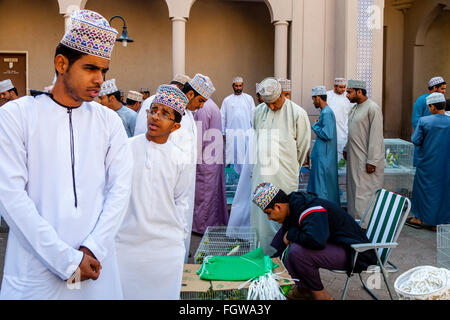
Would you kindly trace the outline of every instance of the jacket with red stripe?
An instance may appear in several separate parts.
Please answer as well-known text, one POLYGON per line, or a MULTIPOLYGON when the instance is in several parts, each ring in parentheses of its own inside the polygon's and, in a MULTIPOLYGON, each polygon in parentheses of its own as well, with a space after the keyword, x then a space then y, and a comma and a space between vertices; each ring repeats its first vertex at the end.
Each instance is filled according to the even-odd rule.
MULTIPOLYGON (((323 250, 328 242, 342 246, 346 250, 347 256, 347 271, 350 272, 352 268, 355 252, 350 246, 351 244, 364 243, 370 242, 362 229, 346 211, 332 202, 315 197, 314 195, 301 192, 294 192, 289 195, 289 199, 290 215, 281 228, 282 235, 287 232, 287 239, 304 247, 315 250, 323 250)), ((374 250, 370 250, 359 254, 354 271, 358 273, 377 262, 374 250)))

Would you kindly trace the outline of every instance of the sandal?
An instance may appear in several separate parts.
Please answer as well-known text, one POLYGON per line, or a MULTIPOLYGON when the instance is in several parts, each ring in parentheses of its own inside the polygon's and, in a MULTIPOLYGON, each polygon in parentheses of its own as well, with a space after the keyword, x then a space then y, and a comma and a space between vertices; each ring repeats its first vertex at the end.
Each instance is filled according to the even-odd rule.
POLYGON ((406 219, 405 224, 416 229, 423 229, 425 225, 417 223, 413 222, 412 223, 412 219, 414 219, 414 217, 409 217, 411 218, 407 218, 407 221, 406 219))
POLYGON ((425 229, 436 232, 436 226, 434 226, 428 225, 422 222, 423 223, 420 223, 412 222, 412 219, 416 219, 413 217, 411 217, 406 220, 405 224, 411 227, 418 229, 425 229))

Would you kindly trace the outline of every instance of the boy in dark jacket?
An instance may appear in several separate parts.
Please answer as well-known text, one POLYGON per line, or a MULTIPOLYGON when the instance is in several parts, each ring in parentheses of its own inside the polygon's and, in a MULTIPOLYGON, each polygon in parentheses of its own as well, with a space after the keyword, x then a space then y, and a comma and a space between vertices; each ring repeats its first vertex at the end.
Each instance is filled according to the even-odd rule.
POLYGON ((294 192, 288 195, 280 189, 269 183, 262 183, 256 187, 253 196, 253 202, 261 208, 267 215, 269 220, 273 220, 283 225, 274 238, 271 245, 278 250, 275 256, 280 256, 283 252, 288 247, 284 262, 291 276, 300 280, 299 284, 296 290, 297 294, 309 296, 316 300, 332 299, 321 282, 319 268, 331 270, 346 270, 349 275, 352 271, 357 274, 371 265, 376 265, 377 261, 374 250, 369 250, 358 255, 355 265, 353 265, 355 251, 350 247, 353 244, 370 242, 362 229, 349 214, 332 202, 319 198, 313 194, 301 192, 294 192))

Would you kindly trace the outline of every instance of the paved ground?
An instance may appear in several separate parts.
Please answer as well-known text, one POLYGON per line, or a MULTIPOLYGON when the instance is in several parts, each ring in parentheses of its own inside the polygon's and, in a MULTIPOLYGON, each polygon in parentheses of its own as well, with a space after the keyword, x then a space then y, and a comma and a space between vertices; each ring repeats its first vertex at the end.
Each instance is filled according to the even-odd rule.
MULTIPOLYGON (((436 232, 423 229, 415 229, 405 225, 399 239, 399 247, 393 250, 389 260, 399 267, 399 272, 390 274, 389 281, 393 292, 395 279, 404 272, 414 267, 422 265, 429 265, 436 266, 437 262, 436 251, 436 232)), ((322 270, 321 273, 323 284, 332 296, 336 299, 340 299, 343 287, 346 279, 346 275, 335 274, 326 270, 322 270)), ((347 300, 371 300, 370 295, 363 289, 357 276, 351 280, 347 296, 347 300)), ((0 230, 0 282, 3 272, 4 259, 7 240, 7 229, 3 220, 0 230)), ((189 263, 193 263, 195 252, 198 247, 202 237, 192 233, 189 263)), ((380 299, 390 299, 382 278, 380 283, 381 289, 374 290, 380 299)), ((368 277, 364 275, 364 280, 368 277)))
MULTIPOLYGON (((415 229, 405 225, 398 240, 399 246, 393 250, 389 260, 396 265, 400 270, 396 273, 391 273, 388 278, 394 298, 397 299, 394 288, 394 283, 397 277, 407 270, 417 266, 428 265, 437 266, 437 249, 436 232, 431 231, 424 229, 415 229)), ((321 270, 321 276, 323 284, 327 290, 334 299, 340 299, 346 279, 346 275, 333 273, 327 270, 321 270)), ((357 275, 351 279, 346 299, 349 300, 372 300, 372 298, 363 288, 357 275)), ((192 233, 189 263, 193 263, 195 252, 198 247, 202 237, 192 233)), ((380 289, 372 290, 380 299, 386 300, 390 298, 382 277, 380 277, 380 289)), ((371 275, 362 275, 365 280, 371 275)), ((376 278, 370 278, 374 280, 373 284, 377 285, 376 278)))

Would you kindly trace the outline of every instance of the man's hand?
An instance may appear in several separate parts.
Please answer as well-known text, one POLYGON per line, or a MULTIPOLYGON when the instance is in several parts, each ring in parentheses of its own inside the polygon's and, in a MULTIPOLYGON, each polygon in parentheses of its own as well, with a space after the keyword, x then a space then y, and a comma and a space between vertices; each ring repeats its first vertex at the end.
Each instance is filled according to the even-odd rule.
POLYGON ((283 238, 283 242, 287 245, 291 244, 290 243, 290 242, 287 238, 287 236, 288 232, 286 232, 283 238))
POLYGON ((86 247, 82 246, 78 249, 81 251, 85 254, 95 259, 96 259, 96 258, 92 252, 91 251, 91 250, 86 247))
POLYGON ((102 268, 99 262, 94 258, 84 253, 83 254, 83 258, 80 264, 77 268, 73 274, 67 281, 68 286, 76 285, 83 281, 90 279, 95 280, 99 278, 101 268, 102 268))
POLYGON ((376 166, 370 165, 371 164, 366 164, 366 172, 369 174, 371 174, 375 172, 376 170, 376 166))
POLYGON ((87 279, 97 280, 100 274, 100 269, 101 271, 102 267, 98 260, 88 255, 84 254, 83 258, 79 266, 80 276, 80 281, 89 280, 87 279))

